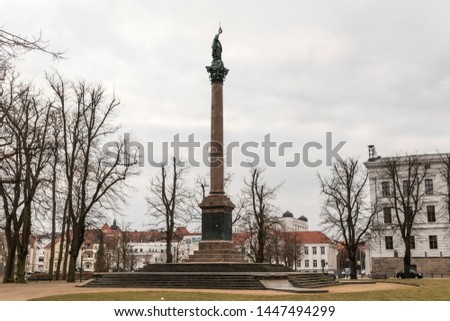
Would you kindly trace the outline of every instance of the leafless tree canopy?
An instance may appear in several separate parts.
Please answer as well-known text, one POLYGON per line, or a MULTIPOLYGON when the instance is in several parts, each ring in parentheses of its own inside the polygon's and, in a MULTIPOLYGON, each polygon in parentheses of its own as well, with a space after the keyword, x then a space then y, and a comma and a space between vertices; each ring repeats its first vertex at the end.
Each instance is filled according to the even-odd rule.
POLYGON ((186 186, 185 177, 188 168, 177 166, 177 160, 173 157, 169 170, 167 164, 162 164, 160 174, 153 177, 151 183, 150 190, 150 194, 146 199, 149 209, 149 213, 155 221, 155 226, 164 226, 166 237, 166 263, 173 263, 172 243, 177 225, 182 224, 186 224, 189 219, 186 215, 189 211, 189 200, 193 197, 186 186))
POLYGON ((278 223, 273 217, 275 206, 272 204, 276 197, 278 191, 282 184, 277 185, 273 187, 269 186, 263 179, 263 170, 259 168, 251 168, 250 173, 250 178, 244 180, 244 187, 242 191, 242 196, 241 201, 243 209, 243 218, 242 223, 246 231, 249 233, 250 249, 249 257, 256 263, 262 263, 267 261, 265 250, 269 236, 269 231, 275 227, 278 223))
POLYGON ((366 199, 366 184, 368 180, 368 174, 362 167, 356 159, 348 159, 335 162, 331 170, 331 176, 327 178, 319 175, 321 189, 321 193, 323 197, 322 220, 321 225, 328 231, 334 233, 337 238, 343 238, 347 248, 351 269, 351 277, 356 279, 356 252, 367 231, 370 227, 373 218, 377 211, 369 205, 366 199))
POLYGON ((386 171, 385 176, 388 177, 393 188, 389 196, 390 204, 394 211, 395 215, 395 219, 392 226, 399 231, 405 245, 404 268, 405 273, 409 273, 411 262, 411 240, 412 230, 417 220, 418 213, 423 209, 423 200, 426 194, 423 184, 428 172, 427 167, 428 164, 422 161, 418 157, 412 156, 405 156, 386 159, 386 171))
POLYGON ((60 113, 62 121, 62 148, 63 152, 64 176, 67 187, 67 197, 65 205, 72 232, 69 263, 68 282, 75 282, 75 267, 80 247, 83 243, 86 226, 94 220, 106 210, 111 211, 119 210, 121 204, 125 203, 127 186, 126 179, 138 173, 135 160, 129 155, 125 155, 124 141, 111 141, 107 143, 114 149, 114 153, 106 156, 102 150, 102 145, 117 131, 118 126, 110 122, 119 103, 115 97, 108 101, 103 87, 90 85, 83 81, 75 83, 66 81, 58 74, 46 76, 54 95, 53 107, 60 113))
POLYGON ((48 139, 49 117, 49 105, 40 94, 36 92, 30 84, 19 83, 15 75, 12 75, 9 81, 7 94, 3 96, 0 102, 0 107, 2 115, 2 136, 7 137, 3 140, 0 173, 0 192, 2 207, 5 217, 5 230, 8 252, 4 276, 4 282, 14 282, 14 267, 15 255, 17 252, 17 282, 25 282, 25 266, 31 232, 32 214, 37 201, 36 196, 42 181, 42 174, 49 160, 49 143, 48 139))
POLYGON ((8 66, 9 62, 13 59, 20 55, 30 51, 39 51, 51 55, 55 59, 59 59, 63 57, 63 52, 58 52, 47 50, 48 44, 42 37, 42 32, 35 36, 30 39, 16 34, 11 33, 3 29, 0 29, 0 70, 8 66))

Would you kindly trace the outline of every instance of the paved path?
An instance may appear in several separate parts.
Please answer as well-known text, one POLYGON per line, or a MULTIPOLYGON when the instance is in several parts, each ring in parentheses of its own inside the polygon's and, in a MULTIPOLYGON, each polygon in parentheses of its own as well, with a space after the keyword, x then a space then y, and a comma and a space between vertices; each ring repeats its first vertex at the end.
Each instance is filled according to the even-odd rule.
MULTIPOLYGON (((157 289, 109 288, 84 288, 76 287, 76 284, 67 283, 63 281, 57 281, 51 282, 41 281, 39 282, 31 282, 27 284, 0 284, 0 301, 25 301, 30 299, 55 295, 79 293, 113 292, 126 291, 170 291, 193 292, 237 293, 243 294, 262 295, 298 295, 298 294, 280 291, 264 290, 220 290, 198 289, 157 289)), ((404 288, 405 285, 386 283, 378 283, 374 284, 353 284, 336 286, 321 288, 332 293, 367 291, 388 290, 404 288)))

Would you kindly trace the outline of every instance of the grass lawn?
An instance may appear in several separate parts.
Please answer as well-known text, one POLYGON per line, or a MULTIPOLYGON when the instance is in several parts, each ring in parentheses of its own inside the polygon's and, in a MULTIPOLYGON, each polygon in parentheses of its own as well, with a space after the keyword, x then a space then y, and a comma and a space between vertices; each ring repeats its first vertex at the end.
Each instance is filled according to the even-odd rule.
POLYGON ((131 291, 127 292, 109 292, 87 293, 52 296, 36 299, 43 301, 160 301, 162 297, 166 301, 315 301, 319 300, 332 301, 405 301, 409 300, 414 301, 446 301, 450 300, 450 279, 411 279, 409 280, 384 280, 380 282, 395 282, 403 284, 415 284, 420 286, 409 286, 404 289, 384 291, 358 292, 348 293, 308 294, 294 294, 273 296, 267 295, 262 295, 240 294, 197 292, 171 292, 153 291, 135 292, 131 291))

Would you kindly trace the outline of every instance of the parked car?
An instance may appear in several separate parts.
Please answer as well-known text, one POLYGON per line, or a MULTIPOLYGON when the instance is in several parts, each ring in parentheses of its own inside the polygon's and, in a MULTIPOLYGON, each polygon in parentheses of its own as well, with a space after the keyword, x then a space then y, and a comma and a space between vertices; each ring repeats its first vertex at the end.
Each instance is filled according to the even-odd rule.
POLYGON ((423 274, 422 273, 418 273, 414 271, 410 271, 409 274, 404 273, 406 272, 401 271, 401 272, 396 273, 396 278, 404 279, 405 278, 423 278, 423 274))

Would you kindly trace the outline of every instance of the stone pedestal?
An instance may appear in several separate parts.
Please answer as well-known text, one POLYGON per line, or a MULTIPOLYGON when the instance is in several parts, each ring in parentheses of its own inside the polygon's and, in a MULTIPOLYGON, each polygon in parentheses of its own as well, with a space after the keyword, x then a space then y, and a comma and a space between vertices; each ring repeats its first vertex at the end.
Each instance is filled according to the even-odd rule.
POLYGON ((222 194, 211 194, 205 197, 199 205, 202 210, 202 240, 199 244, 199 250, 193 253, 186 262, 214 262, 218 263, 227 262, 237 262, 242 263, 247 261, 237 250, 232 240, 232 212, 234 205, 226 195, 222 194))
POLYGON ((195 263, 195 262, 208 263, 246 263, 247 261, 244 256, 239 253, 232 241, 204 241, 202 240, 199 244, 199 250, 195 252, 185 261, 195 263))
POLYGON ((206 197, 203 200, 199 205, 202 210, 202 241, 209 241, 214 240, 221 241, 232 241, 232 211, 235 207, 228 197, 223 194, 211 194, 206 197))

